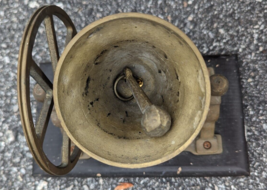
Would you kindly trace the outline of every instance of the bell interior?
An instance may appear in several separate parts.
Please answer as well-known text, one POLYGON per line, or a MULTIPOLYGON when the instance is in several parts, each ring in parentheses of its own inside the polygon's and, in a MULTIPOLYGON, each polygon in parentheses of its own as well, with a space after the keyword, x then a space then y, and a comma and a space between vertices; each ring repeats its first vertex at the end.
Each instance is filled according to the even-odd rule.
MULTIPOLYGON (((71 41, 72 45, 67 47, 66 52, 60 59, 61 64, 56 79, 57 96, 58 104, 57 111, 61 116, 63 126, 73 141, 86 153, 100 161, 117 166, 133 168, 148 166, 153 164, 145 164, 165 161, 174 156, 174 152, 178 153, 185 149, 185 144, 198 129, 202 127, 200 122, 207 107, 206 101, 207 87, 203 72, 206 68, 201 65, 198 57, 190 44, 178 33, 171 28, 169 23, 165 25, 161 19, 150 19, 138 17, 123 16, 113 19, 106 19, 83 29, 80 35, 71 41), (162 137, 154 138, 149 137, 142 131, 141 122, 142 113, 139 109, 135 99, 125 102, 118 99, 113 92, 114 83, 125 67, 129 67, 133 72, 134 76, 143 80, 142 88, 153 104, 157 105, 163 108, 171 115, 172 121, 171 129, 162 137)), ((118 91, 126 96, 132 95, 123 79, 118 85, 118 91)))

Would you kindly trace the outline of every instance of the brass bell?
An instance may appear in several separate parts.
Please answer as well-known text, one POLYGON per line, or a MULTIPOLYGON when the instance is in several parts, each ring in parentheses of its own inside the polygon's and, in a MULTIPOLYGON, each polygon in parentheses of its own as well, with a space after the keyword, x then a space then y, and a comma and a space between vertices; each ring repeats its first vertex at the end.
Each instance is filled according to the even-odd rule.
MULTIPOLYGON (((55 6, 46 6, 37 10, 34 14, 25 30, 20 51, 18 71, 18 85, 19 103, 22 123, 27 141, 35 159, 42 169, 53 175, 62 175, 68 173, 74 166, 78 160, 81 151, 94 159, 109 165, 127 168, 140 168, 152 166, 165 162, 176 156, 187 148, 198 136, 206 120, 210 106, 211 96, 221 96, 226 92, 228 84, 227 79, 222 77, 213 81, 214 87, 211 95, 211 88, 210 74, 200 53, 191 40, 180 30, 170 23, 154 16, 137 13, 122 13, 109 16, 94 22, 77 33, 71 20, 63 10, 55 6), (53 85, 49 81, 31 57, 33 42, 38 28, 43 19, 45 23, 51 57, 51 61, 55 71, 53 85), (53 165, 47 158, 41 147, 49 117, 53 109, 53 101, 55 113, 57 117, 52 119, 63 129, 62 164, 58 166, 53 165), (44 103, 36 126, 33 125, 30 109, 29 94, 29 76, 33 77, 37 82, 39 86, 35 87, 44 103), (56 15, 63 21, 67 28, 66 47, 59 59, 53 24, 52 15, 56 15), (74 150, 70 151, 70 140, 77 146, 74 150), (44 90, 44 94, 40 94, 40 87, 44 90)), ((208 144, 204 144, 208 150, 208 144)), ((216 119, 211 120, 215 123, 216 119)))

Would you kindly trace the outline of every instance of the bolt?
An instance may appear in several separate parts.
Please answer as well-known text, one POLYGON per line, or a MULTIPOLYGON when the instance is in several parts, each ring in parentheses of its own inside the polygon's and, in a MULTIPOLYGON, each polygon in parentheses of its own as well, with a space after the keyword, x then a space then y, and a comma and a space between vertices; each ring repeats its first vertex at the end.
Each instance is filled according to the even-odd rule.
POLYGON ((44 102, 44 100, 46 96, 46 94, 42 87, 38 84, 35 84, 34 88, 33 89, 33 95, 36 100, 40 102, 44 102))
POLYGON ((209 141, 205 141, 203 144, 203 147, 206 149, 210 149, 212 145, 211 144, 209 141))
POLYGON ((224 95, 227 91, 229 87, 229 83, 226 77, 222 76, 224 75, 215 74, 210 77, 211 87, 211 95, 214 96, 220 96, 224 95))

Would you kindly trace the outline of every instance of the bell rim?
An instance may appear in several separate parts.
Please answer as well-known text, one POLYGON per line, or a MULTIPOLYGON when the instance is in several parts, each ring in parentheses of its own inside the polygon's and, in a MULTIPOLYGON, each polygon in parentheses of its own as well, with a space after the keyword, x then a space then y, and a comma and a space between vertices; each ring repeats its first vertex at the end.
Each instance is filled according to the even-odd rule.
POLYGON ((77 146, 85 153, 91 157, 101 162, 112 166, 124 168, 141 168, 148 167, 160 164, 169 160, 180 154, 183 151, 190 145, 197 136, 203 126, 207 116, 209 108, 211 95, 210 82, 208 70, 204 60, 201 54, 196 46, 188 36, 178 28, 172 24, 158 17, 151 15, 140 13, 134 13, 120 13, 108 16, 98 20, 88 25, 79 32, 76 35, 68 44, 61 55, 57 65, 54 77, 53 86, 54 84, 53 94, 54 102, 54 106, 58 117, 61 122, 62 127, 69 137, 73 143, 77 146), (193 51, 199 62, 203 75, 205 86, 205 100, 204 107, 201 118, 194 132, 188 140, 181 146, 175 151, 159 159, 147 162, 141 163, 133 163, 135 164, 117 162, 106 159, 93 153, 82 146, 74 137, 70 132, 63 119, 63 117, 59 108, 58 91, 58 84, 61 68, 68 53, 76 42, 88 31, 100 25, 110 21, 124 18, 137 18, 144 19, 150 21, 155 22, 173 31, 183 38, 183 39, 193 51))

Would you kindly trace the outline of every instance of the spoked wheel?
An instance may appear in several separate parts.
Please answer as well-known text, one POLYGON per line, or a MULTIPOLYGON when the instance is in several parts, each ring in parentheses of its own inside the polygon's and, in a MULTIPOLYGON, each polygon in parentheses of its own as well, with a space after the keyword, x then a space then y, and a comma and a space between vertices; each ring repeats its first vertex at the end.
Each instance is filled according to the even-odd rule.
POLYGON ((70 151, 70 140, 66 133, 62 130, 63 140, 62 139, 61 158, 62 156, 61 164, 57 166, 50 162, 43 149, 44 138, 52 110, 53 106, 53 85, 32 58, 32 52, 34 43, 39 26, 44 20, 47 38, 53 69, 54 71, 59 58, 59 56, 57 44, 53 20, 53 15, 58 17, 63 22, 67 29, 66 46, 76 33, 75 27, 68 15, 61 9, 55 6, 44 6, 36 11, 31 18, 24 32, 19 54, 17 83, 18 87, 18 96, 19 106, 22 124, 25 136, 33 156, 40 167, 46 172, 53 175, 64 175, 71 171, 78 161, 81 152, 76 146, 73 151, 70 151), (37 82, 45 92, 45 97, 41 111, 35 126, 32 117, 30 101, 30 76, 37 82))

